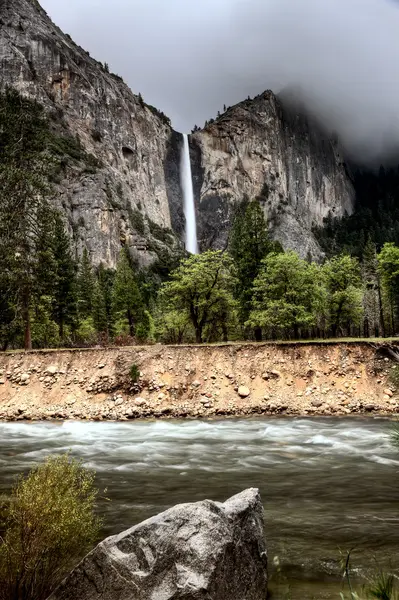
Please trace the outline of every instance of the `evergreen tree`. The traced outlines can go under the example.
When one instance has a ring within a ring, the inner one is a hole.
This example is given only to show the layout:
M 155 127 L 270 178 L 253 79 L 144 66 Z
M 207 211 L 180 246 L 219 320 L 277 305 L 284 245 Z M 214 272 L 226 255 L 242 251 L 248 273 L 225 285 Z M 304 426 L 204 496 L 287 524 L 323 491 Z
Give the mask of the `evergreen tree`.
M 363 313 L 363 293 L 359 263 L 357 259 L 346 255 L 343 255 L 332 258 L 323 265 L 323 272 L 326 282 L 328 294 L 329 319 L 333 336 L 336 337 L 339 332 L 345 330 L 350 334 L 352 325 L 359 326 Z
M 80 318 L 86 318 L 91 316 L 93 307 L 93 299 L 95 280 L 92 266 L 87 249 L 85 248 L 83 252 L 79 268 L 77 281 L 78 295 L 78 309 Z
M 229 251 L 234 260 L 238 282 L 236 292 L 236 296 L 240 304 L 240 317 L 242 322 L 247 321 L 251 308 L 253 284 L 261 268 L 261 262 L 270 252 L 278 250 L 275 243 L 270 240 L 267 231 L 267 226 L 261 206 L 257 200 L 251 201 L 244 199 L 237 209 L 232 228 L 229 244 Z M 261 339 L 261 329 L 255 328 L 255 338 Z
M 59 328 L 59 335 L 62 341 L 64 337 L 64 328 L 65 324 L 72 325 L 76 324 L 77 310 L 77 266 L 75 261 L 72 256 L 70 240 L 65 228 L 61 215 L 57 212 L 54 216 L 54 232 L 52 246 L 53 255 L 55 264 L 54 273 L 54 278 L 52 284 L 52 307 L 53 317 Z
M 108 323 L 106 305 L 105 298 L 101 284 L 99 279 L 95 278 L 93 289 L 92 304 L 92 311 L 93 323 L 95 328 L 98 333 L 103 333 L 108 334 Z
M 365 314 L 364 327 L 364 335 L 367 337 L 371 335 L 378 337 L 381 332 L 384 337 L 385 333 L 385 324 L 384 320 L 382 298 L 380 280 L 380 274 L 378 268 L 378 262 L 376 246 L 369 237 L 364 248 L 361 268 L 364 285 L 364 310 Z
M 115 270 L 105 268 L 102 262 L 99 266 L 97 275 L 99 284 L 103 298 L 105 309 L 107 324 L 105 331 L 107 331 L 108 335 L 112 335 L 113 331 L 114 324 L 113 305 L 112 295 L 113 285 L 115 277 Z
M 386 313 L 389 318 L 391 333 L 394 334 L 398 326 L 399 318 L 399 248 L 392 243 L 385 243 L 382 249 L 378 256 L 378 267 L 381 278 L 381 282 L 383 290 L 383 298 L 387 308 Z
M 136 278 L 131 266 L 127 250 L 123 249 L 120 254 L 117 266 L 113 288 L 113 297 L 112 295 L 114 313 L 118 314 L 126 318 L 129 326 L 129 331 L 132 338 L 135 334 L 135 328 L 141 317 L 143 312 L 143 304 L 141 295 Z
M 50 193 L 48 178 L 52 169 L 52 164 L 47 151 L 49 144 L 49 126 L 42 107 L 34 101 L 24 98 L 15 90 L 7 90 L 4 94 L 0 94 L 0 192 L 0 262 L 3 272 L 3 287 L 7 288 L 15 299 L 14 311 L 21 316 L 24 328 L 24 347 L 29 350 L 32 346 L 30 319 L 33 297 L 40 295 L 40 290 L 51 277 L 51 273 L 46 273 L 46 281 L 42 277 L 44 270 L 40 260 L 49 256 L 43 239 L 51 233 L 43 228 L 46 214 L 51 212 L 47 199 Z

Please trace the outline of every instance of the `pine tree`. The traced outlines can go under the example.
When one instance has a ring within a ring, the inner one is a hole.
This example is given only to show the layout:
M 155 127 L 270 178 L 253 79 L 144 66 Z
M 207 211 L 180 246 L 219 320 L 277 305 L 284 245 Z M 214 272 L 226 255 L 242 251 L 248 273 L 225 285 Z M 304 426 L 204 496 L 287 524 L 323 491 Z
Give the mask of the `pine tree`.
M 380 280 L 380 276 L 378 268 L 378 261 L 375 242 L 374 244 L 369 237 L 364 248 L 361 268 L 364 285 L 364 308 L 365 312 L 364 335 L 367 336 L 374 335 L 378 337 L 381 331 L 383 336 L 385 336 L 385 327 Z
M 93 299 L 95 279 L 92 266 L 87 249 L 85 247 L 79 267 L 77 284 L 78 292 L 78 310 L 80 318 L 86 318 L 91 316 L 93 305 Z
M 237 208 L 232 228 L 229 245 L 229 251 L 234 260 L 238 279 L 236 295 L 240 303 L 240 315 L 242 323 L 247 321 L 250 312 L 254 281 L 258 275 L 261 267 L 261 261 L 272 251 L 278 250 L 277 246 L 269 239 L 266 222 L 260 205 L 257 200 L 251 201 L 245 199 Z M 256 327 L 255 334 L 256 339 L 261 339 L 260 329 Z
M 137 324 L 140 320 L 143 310 L 143 304 L 141 295 L 136 278 L 131 266 L 127 250 L 123 249 L 120 254 L 117 266 L 113 289 L 113 304 L 114 312 L 126 318 L 129 326 L 129 331 L 132 338 L 135 334 L 135 329 Z
M 8 288 L 15 298 L 14 310 L 22 317 L 24 331 L 24 347 L 29 350 L 32 346 L 30 319 L 33 297 L 40 295 L 40 289 L 52 276 L 48 272 L 44 281 L 41 275 L 43 270 L 42 260 L 48 260 L 49 254 L 43 239 L 50 233 L 42 228 L 47 214 L 51 212 L 47 199 L 50 193 L 48 179 L 52 169 L 52 162 L 47 151 L 50 137 L 49 126 L 42 107 L 34 101 L 24 98 L 15 90 L 7 90 L 4 94 L 0 94 L 0 192 L 0 262 L 3 272 L 3 287 Z
M 65 324 L 72 325 L 76 324 L 77 310 L 77 266 L 75 261 L 72 256 L 70 240 L 60 214 L 57 211 L 54 216 L 54 231 L 52 248 L 55 265 L 55 270 L 52 288 L 52 307 L 53 317 L 59 328 L 59 335 L 62 341 L 64 335 L 64 328 Z
M 92 304 L 92 311 L 93 323 L 95 328 L 98 333 L 103 333 L 108 334 L 108 324 L 105 299 L 102 287 L 98 278 L 95 278 L 93 289 Z
M 112 293 L 115 276 L 115 270 L 105 268 L 102 262 L 99 266 L 97 276 L 99 285 L 104 301 L 105 310 L 107 323 L 106 330 L 109 336 L 113 334 L 114 321 L 113 306 Z

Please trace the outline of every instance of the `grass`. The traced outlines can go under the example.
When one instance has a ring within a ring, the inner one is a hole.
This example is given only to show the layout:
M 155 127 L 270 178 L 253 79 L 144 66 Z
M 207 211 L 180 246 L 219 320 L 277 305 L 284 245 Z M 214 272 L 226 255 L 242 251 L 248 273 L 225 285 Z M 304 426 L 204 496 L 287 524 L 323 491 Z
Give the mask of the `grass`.
M 383 344 L 389 342 L 396 342 L 399 346 L 399 338 L 334 338 L 329 339 L 295 340 L 253 342 L 255 341 L 237 341 L 219 342 L 199 344 L 159 344 L 163 347 L 180 348 L 197 348 L 238 347 L 248 348 L 253 347 L 259 348 L 263 347 L 284 346 L 291 347 L 311 345 L 321 346 L 326 345 L 339 345 L 343 344 L 347 345 L 366 344 Z M 61 348 L 35 349 L 28 351 L 20 349 L 7 350 L 4 354 L 32 353 L 69 352 L 80 352 L 98 350 L 96 351 L 113 350 L 120 350 L 116 345 L 103 348 Z M 153 345 L 148 345 L 132 346 L 133 349 L 153 347 Z

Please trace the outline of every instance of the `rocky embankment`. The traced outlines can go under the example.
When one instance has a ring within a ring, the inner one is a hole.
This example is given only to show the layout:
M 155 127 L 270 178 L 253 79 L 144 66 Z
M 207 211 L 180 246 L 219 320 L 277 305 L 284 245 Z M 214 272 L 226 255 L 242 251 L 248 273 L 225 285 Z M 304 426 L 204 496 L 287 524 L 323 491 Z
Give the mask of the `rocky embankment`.
M 62 419 L 121 420 L 144 418 L 202 418 L 223 416 L 267 414 L 308 415 L 390 414 L 399 413 L 399 394 L 393 382 L 396 366 L 385 354 L 383 345 L 376 349 L 375 345 L 354 342 L 319 344 L 280 344 L 164 347 L 159 345 L 146 347 L 9 353 L 0 355 L 0 420 L 43 420 Z M 132 380 L 132 367 L 140 373 L 137 381 Z

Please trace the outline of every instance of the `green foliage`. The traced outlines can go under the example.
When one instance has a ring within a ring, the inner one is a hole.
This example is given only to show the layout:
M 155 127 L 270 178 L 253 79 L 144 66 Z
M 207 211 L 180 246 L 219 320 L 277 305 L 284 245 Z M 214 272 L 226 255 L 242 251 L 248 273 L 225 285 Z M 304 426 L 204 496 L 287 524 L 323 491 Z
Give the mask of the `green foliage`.
M 34 295 L 39 296 L 45 289 L 51 278 L 52 269 L 51 250 L 51 228 L 52 212 L 47 200 L 50 193 L 48 181 L 52 166 L 51 160 L 48 154 L 49 126 L 42 107 L 35 102 L 20 96 L 16 91 L 8 90 L 0 96 L 0 188 L 1 192 L 0 213 L 0 263 L 2 267 L 0 288 L 15 299 L 15 312 L 21 316 L 25 331 L 25 348 L 31 348 L 30 311 Z
M 85 248 L 83 252 L 81 261 L 79 267 L 77 282 L 78 294 L 78 309 L 80 317 L 86 318 L 92 313 L 95 278 L 92 266 L 87 249 Z
M 136 336 L 137 340 L 141 343 L 146 343 L 154 341 L 155 328 L 154 321 L 149 311 L 144 310 L 138 323 L 136 329 Z
M 387 242 L 399 243 L 399 167 L 386 169 L 381 167 L 379 171 L 363 170 L 356 170 L 353 175 L 356 197 L 355 214 L 340 219 L 334 217 L 330 214 L 321 228 L 315 228 L 314 232 L 323 249 L 329 257 L 344 252 L 354 255 L 361 259 L 368 239 L 372 240 L 376 245 L 378 250 Z
M 21 477 L 13 488 L 4 524 L 5 533 L 0 543 L 0 600 L 45 600 L 70 569 L 85 553 L 96 540 L 102 523 L 94 514 L 96 504 L 97 492 L 94 486 L 94 474 L 83 468 L 81 463 L 65 455 L 51 457 L 31 471 L 27 477 Z
M 139 234 L 144 235 L 145 233 L 145 225 L 144 218 L 142 214 L 139 210 L 135 209 L 132 209 L 129 204 L 128 206 L 128 210 L 130 221 L 132 226 Z
M 363 295 L 360 270 L 358 260 L 347 255 L 342 255 L 331 259 L 325 263 L 322 270 L 324 275 L 328 292 L 328 302 L 329 322 L 332 328 L 333 335 L 336 336 L 340 329 L 342 331 L 346 328 L 349 332 L 351 324 L 358 326 L 363 315 L 363 307 L 362 303 Z
M 129 326 L 129 331 L 131 336 L 135 336 L 135 327 L 138 321 L 140 321 L 143 314 L 143 304 L 141 295 L 135 275 L 132 268 L 127 250 L 122 250 L 119 258 L 113 287 L 112 296 L 113 311 L 116 317 L 122 317 L 127 319 Z
M 232 228 L 229 244 L 229 252 L 234 260 L 238 281 L 236 291 L 236 296 L 240 303 L 240 312 L 242 321 L 247 321 L 250 311 L 253 291 L 252 287 L 261 267 L 261 262 L 269 253 L 277 250 L 275 244 L 270 241 L 267 231 L 267 227 L 261 207 L 257 200 L 251 202 L 244 200 L 237 208 Z
M 320 269 L 315 265 L 303 260 L 294 252 L 286 252 L 288 253 L 270 254 L 262 261 L 262 268 L 254 283 L 253 308 L 251 312 L 248 324 L 274 331 L 274 335 L 286 335 L 292 329 L 296 338 L 298 336 L 300 328 L 308 328 L 317 325 L 317 318 L 321 317 L 325 311 L 326 296 Z
M 193 255 L 182 261 L 181 265 L 171 273 L 170 280 L 163 285 L 159 294 L 159 309 L 163 314 L 177 311 L 188 318 L 195 330 L 197 344 L 203 342 L 205 328 L 211 324 L 219 323 L 224 330 L 223 337 L 227 337 L 227 328 L 230 317 L 236 309 L 236 304 L 233 297 L 233 291 L 237 282 L 233 272 L 233 265 L 231 257 L 226 253 L 219 251 L 208 251 L 199 255 Z
M 167 310 L 169 311 L 158 310 L 156 317 L 156 334 L 158 339 L 165 344 L 181 344 L 184 342 L 193 342 L 195 339 L 195 333 L 188 314 L 177 310 Z
M 60 341 L 59 328 L 56 322 L 52 318 L 52 298 L 48 296 L 41 296 L 40 301 L 37 303 L 32 311 L 31 317 L 32 343 L 33 347 L 38 348 L 48 348 L 60 346 Z
M 129 374 L 131 379 L 133 383 L 137 383 L 139 381 L 140 375 L 140 370 L 136 363 L 132 364 L 129 370 Z
M 52 299 L 52 309 L 54 321 L 58 324 L 60 338 L 64 338 L 64 329 L 65 325 L 69 325 L 74 326 L 76 322 L 78 293 L 77 284 L 77 266 L 72 254 L 70 239 L 65 229 L 65 226 L 59 213 L 55 213 L 52 244 L 52 252 L 54 260 L 54 264 L 51 293 Z

